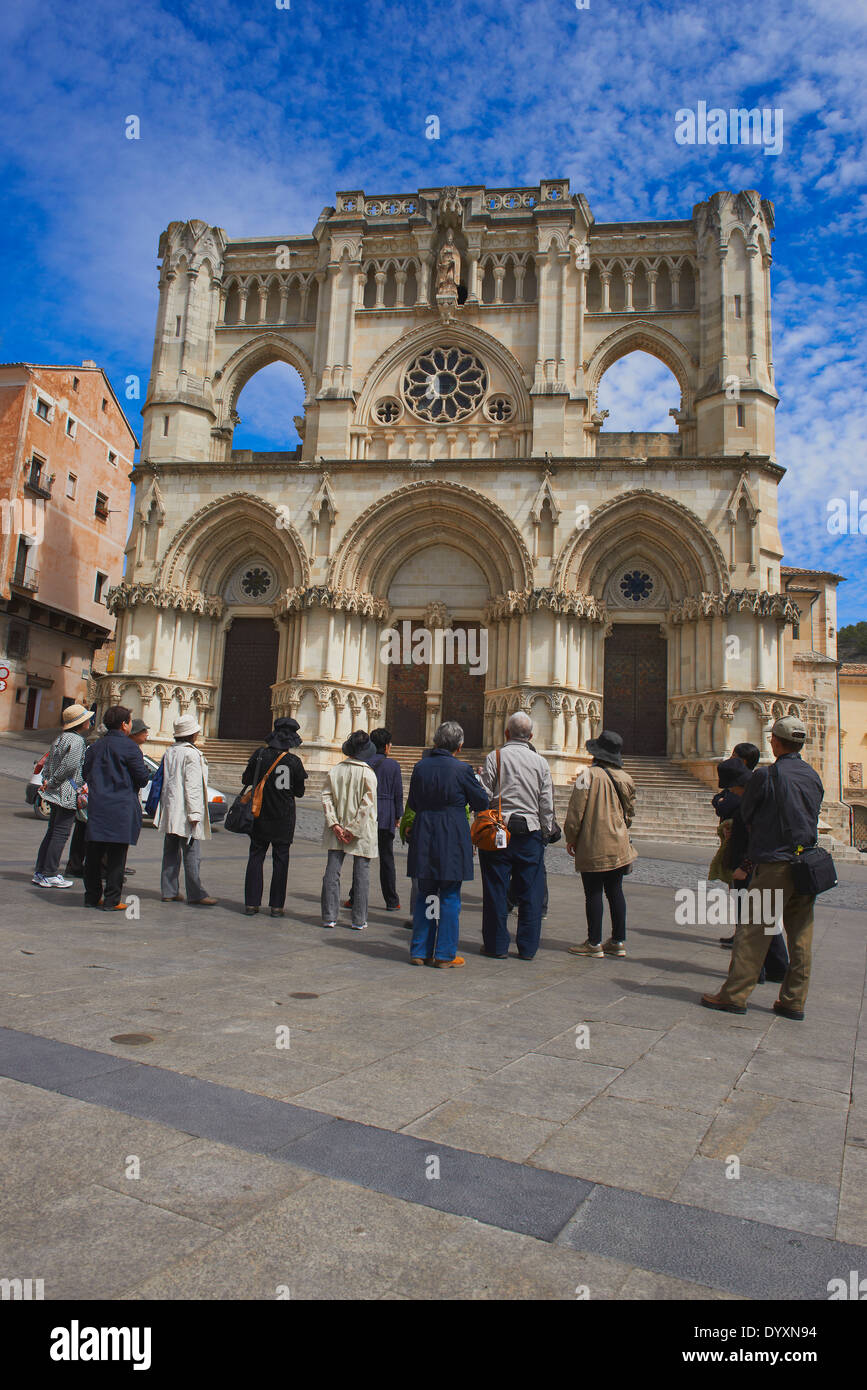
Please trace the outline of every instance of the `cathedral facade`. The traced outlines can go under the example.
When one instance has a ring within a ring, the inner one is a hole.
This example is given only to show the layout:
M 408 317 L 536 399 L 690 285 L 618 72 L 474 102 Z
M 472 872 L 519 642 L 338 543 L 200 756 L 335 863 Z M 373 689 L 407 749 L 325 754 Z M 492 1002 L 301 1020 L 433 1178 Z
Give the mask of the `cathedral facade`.
M 102 704 L 121 698 L 151 725 L 153 745 L 170 742 L 173 718 L 194 710 L 210 740 L 257 740 L 278 713 L 300 720 L 309 767 L 330 766 L 351 728 L 388 724 L 399 746 L 423 746 L 443 717 L 460 719 L 469 749 L 491 747 L 514 709 L 528 710 L 556 782 L 567 782 L 586 758 L 585 743 L 603 724 L 622 733 L 627 752 L 679 760 L 703 774 L 741 738 L 769 751 L 769 729 L 778 714 L 796 712 L 809 721 L 810 754 L 834 795 L 835 715 L 793 661 L 792 629 L 800 614 L 782 573 L 776 497 L 784 471 L 775 461 L 770 275 L 773 206 L 753 191 L 715 193 L 685 220 L 601 223 L 563 179 L 529 189 L 448 188 L 386 197 L 340 192 L 308 236 L 236 239 L 202 221 L 173 222 L 161 237 L 158 317 L 125 578 L 109 598 L 117 620 L 115 667 L 97 695 Z M 613 362 L 638 348 L 667 364 L 680 388 L 670 434 L 607 433 L 597 402 L 600 380 Z M 276 360 L 295 367 L 305 387 L 300 449 L 281 454 L 232 450 L 239 394 L 255 372 Z

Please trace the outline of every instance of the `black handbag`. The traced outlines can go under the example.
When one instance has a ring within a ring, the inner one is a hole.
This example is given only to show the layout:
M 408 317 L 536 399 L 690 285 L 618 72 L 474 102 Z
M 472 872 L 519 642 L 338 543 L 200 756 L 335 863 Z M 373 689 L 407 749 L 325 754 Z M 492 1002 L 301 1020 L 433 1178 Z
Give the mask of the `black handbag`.
M 774 782 L 777 810 L 783 831 L 797 857 L 791 865 L 794 888 L 800 894 L 814 897 L 836 886 L 838 878 L 833 858 L 827 851 L 817 845 L 805 848 L 795 845 L 783 799 L 780 794 L 781 784 L 776 763 L 769 772 Z
M 234 800 L 229 808 L 224 821 L 225 830 L 235 833 L 252 835 L 254 824 L 254 817 L 252 807 L 252 792 L 258 782 L 263 750 L 260 751 L 256 764 L 253 782 L 242 790 Z

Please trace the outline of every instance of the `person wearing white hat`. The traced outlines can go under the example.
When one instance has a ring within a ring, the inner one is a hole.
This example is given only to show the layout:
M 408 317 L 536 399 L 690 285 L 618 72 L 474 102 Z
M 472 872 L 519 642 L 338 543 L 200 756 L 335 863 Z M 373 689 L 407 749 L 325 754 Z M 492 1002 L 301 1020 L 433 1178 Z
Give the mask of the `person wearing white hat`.
M 73 878 L 65 878 L 58 872 L 62 853 L 75 821 L 78 794 L 84 780 L 82 771 L 86 748 L 83 733 L 92 720 L 92 711 L 73 703 L 62 712 L 63 732 L 52 742 L 44 768 L 41 795 L 51 806 L 49 823 L 38 852 L 32 882 L 36 887 L 67 888 L 74 886 Z
M 184 715 L 173 722 L 175 742 L 164 754 L 162 789 L 155 824 L 165 836 L 161 873 L 161 892 L 163 901 L 180 901 L 179 882 L 181 860 L 183 859 L 187 903 L 193 905 L 212 907 L 218 901 L 207 893 L 200 878 L 201 842 L 211 836 L 208 811 L 207 766 L 201 752 L 194 746 L 201 728 L 194 715 Z

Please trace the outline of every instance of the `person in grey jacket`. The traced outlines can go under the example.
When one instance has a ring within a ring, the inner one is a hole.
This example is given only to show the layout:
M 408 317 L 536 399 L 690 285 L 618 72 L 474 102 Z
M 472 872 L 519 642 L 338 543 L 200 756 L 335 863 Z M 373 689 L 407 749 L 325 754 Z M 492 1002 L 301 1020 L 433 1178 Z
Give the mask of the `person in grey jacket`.
M 73 878 L 65 878 L 58 872 L 62 853 L 75 821 L 78 794 L 84 782 L 83 767 L 86 745 L 83 733 L 92 721 L 92 712 L 74 703 L 63 711 L 63 731 L 52 743 L 44 768 L 41 794 L 51 807 L 49 822 L 38 852 L 32 883 L 37 887 L 68 888 L 74 886 Z
M 493 809 L 502 803 L 502 813 L 511 837 L 505 848 L 479 852 L 483 884 L 483 954 L 501 959 L 509 955 L 508 896 L 510 886 L 518 905 L 516 943 L 519 959 L 532 960 L 538 950 L 545 880 L 543 851 L 554 824 L 553 782 L 546 759 L 529 746 L 534 728 L 528 714 L 518 711 L 511 715 L 506 727 L 506 743 L 500 750 L 500 778 L 497 777 L 497 750 L 490 753 L 479 776 Z

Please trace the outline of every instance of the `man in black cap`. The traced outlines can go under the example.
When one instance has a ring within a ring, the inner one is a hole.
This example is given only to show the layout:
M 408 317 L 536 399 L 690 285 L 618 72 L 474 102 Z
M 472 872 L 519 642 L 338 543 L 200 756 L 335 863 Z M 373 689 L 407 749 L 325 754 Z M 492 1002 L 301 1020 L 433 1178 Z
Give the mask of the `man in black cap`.
M 748 855 L 755 866 L 750 889 L 777 894 L 782 906 L 782 917 L 791 959 L 773 1010 L 787 1019 L 802 1021 L 809 982 L 815 897 L 796 891 L 792 867 L 800 849 L 814 846 L 818 837 L 818 817 L 825 790 L 816 771 L 800 757 L 806 738 L 806 727 L 798 717 L 789 716 L 777 720 L 770 735 L 775 764 L 755 770 L 741 802 L 741 814 L 749 832 Z M 747 1000 L 758 980 L 770 935 L 778 923 L 751 920 L 738 926 L 727 979 L 718 993 L 702 995 L 701 1004 L 707 1008 L 745 1015 Z

